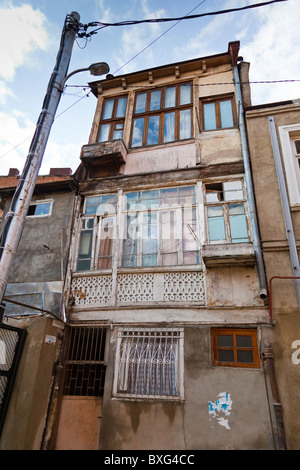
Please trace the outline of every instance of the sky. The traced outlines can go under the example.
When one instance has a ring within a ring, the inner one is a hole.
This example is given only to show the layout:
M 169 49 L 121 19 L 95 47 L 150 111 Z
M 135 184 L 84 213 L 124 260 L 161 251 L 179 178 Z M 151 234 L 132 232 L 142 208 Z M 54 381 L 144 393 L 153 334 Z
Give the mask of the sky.
M 68 72 L 87 67 L 94 62 L 106 62 L 115 76 L 179 61 L 227 52 L 229 41 L 240 40 L 240 54 L 246 62 L 250 62 L 250 77 L 253 105 L 300 98 L 300 61 L 299 46 L 300 0 L 288 0 L 242 11 L 178 21 L 107 27 L 100 30 L 88 39 L 80 38 L 75 41 Z M 165 0 L 0 0 L 1 29 L 0 34 L 0 175 L 7 175 L 10 168 L 23 169 L 59 48 L 62 30 L 66 16 L 75 10 L 79 13 L 81 23 L 86 24 L 97 21 L 112 23 L 150 18 L 175 18 L 259 4 L 261 0 Z M 96 99 L 87 84 L 96 79 L 87 72 L 81 72 L 69 78 L 61 99 L 51 131 L 39 173 L 46 176 L 51 168 L 68 167 L 75 171 L 80 163 L 80 150 L 83 144 L 87 144 L 96 106 Z M 261 81 L 276 82 L 267 84 L 257 83 Z

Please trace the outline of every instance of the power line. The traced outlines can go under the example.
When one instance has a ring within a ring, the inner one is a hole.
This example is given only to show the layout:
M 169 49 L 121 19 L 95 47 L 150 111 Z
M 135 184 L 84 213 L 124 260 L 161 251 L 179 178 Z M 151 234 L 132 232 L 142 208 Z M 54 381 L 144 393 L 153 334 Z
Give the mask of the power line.
M 209 16 L 213 16 L 225 14 L 257 8 L 281 2 L 288 1 L 286 0 L 270 0 L 272 1 L 263 2 L 242 7 L 215 11 L 192 15 L 188 15 L 183 17 L 167 18 L 158 18 L 138 20 L 130 20 L 114 23 L 106 23 L 97 21 L 86 24 L 87 25 L 80 24 L 81 29 L 85 32 L 78 33 L 78 37 L 89 37 L 94 34 L 97 34 L 98 31 L 104 28 L 111 26 L 127 26 L 140 24 L 147 23 L 156 23 L 163 22 L 178 21 L 190 19 L 194 19 Z M 99 26 L 100 27 L 94 30 L 89 33 L 86 32 L 89 27 L 94 27 Z
M 124 64 L 115 71 L 114 74 L 120 70 L 128 64 L 146 50 L 158 40 L 173 28 L 181 22 L 181 20 L 178 20 L 176 23 L 166 30 L 159 36 L 155 39 L 149 44 L 134 56 Z M 189 11 L 185 17 L 186 17 L 204 3 L 207 0 L 203 0 L 191 10 Z

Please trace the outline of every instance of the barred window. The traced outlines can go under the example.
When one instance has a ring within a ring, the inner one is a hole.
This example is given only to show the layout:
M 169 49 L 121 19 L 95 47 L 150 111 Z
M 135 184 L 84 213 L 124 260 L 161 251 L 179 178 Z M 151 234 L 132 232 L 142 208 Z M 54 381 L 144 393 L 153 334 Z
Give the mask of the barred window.
M 114 395 L 120 397 L 130 397 L 174 399 L 183 398 L 183 329 L 124 329 L 120 328 L 118 335 L 116 357 L 114 385 Z
M 103 396 L 106 367 L 104 363 L 106 328 L 90 327 L 71 327 L 65 366 L 65 378 L 63 390 L 63 395 L 82 396 Z

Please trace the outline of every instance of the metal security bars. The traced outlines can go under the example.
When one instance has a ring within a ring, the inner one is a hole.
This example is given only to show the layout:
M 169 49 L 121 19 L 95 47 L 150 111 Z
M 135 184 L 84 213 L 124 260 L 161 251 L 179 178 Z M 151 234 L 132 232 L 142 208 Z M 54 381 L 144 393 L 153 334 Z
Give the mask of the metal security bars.
M 12 389 L 20 357 L 26 334 L 26 331 L 24 330 L 1 324 L 0 327 L 0 437 L 2 431 Z
M 118 396 L 137 397 L 145 398 L 150 397 L 168 399 L 178 399 L 183 397 L 183 329 L 141 329 L 120 329 L 118 334 L 114 388 L 114 395 Z
M 105 343 L 106 335 L 106 328 L 98 327 L 71 327 L 65 366 L 65 377 L 63 391 L 63 395 L 84 396 L 103 396 L 106 366 L 104 364 Z

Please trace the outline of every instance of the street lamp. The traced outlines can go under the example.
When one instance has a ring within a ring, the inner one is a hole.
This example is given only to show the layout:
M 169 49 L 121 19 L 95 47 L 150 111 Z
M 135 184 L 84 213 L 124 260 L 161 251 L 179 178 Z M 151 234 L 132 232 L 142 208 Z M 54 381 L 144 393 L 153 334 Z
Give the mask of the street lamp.
M 65 82 L 70 76 L 80 71 L 89 70 L 91 74 L 96 75 L 106 74 L 109 70 L 108 64 L 104 63 L 93 64 L 89 67 L 85 69 L 79 69 L 67 75 L 68 67 L 75 38 L 79 28 L 79 23 L 80 17 L 77 12 L 73 12 L 66 17 L 62 33 L 60 45 L 55 66 L 53 72 L 49 81 L 41 112 L 37 122 L 36 129 L 29 150 L 23 171 L 17 187 L 12 199 L 9 211 L 6 215 L 0 238 L 0 323 L 2 322 L 3 310 L 2 302 L 8 279 L 10 267 L 21 237 L 26 217 L 31 200 L 35 185 L 46 147 L 51 128 L 53 123 Z
M 89 67 L 85 68 L 76 69 L 76 70 L 72 72 L 67 75 L 63 82 L 62 87 L 63 88 L 67 80 L 72 76 L 77 73 L 85 71 L 90 71 L 90 74 L 94 76 L 98 76 L 103 75 L 108 73 L 110 69 L 107 63 L 103 62 L 100 62 L 92 64 Z

